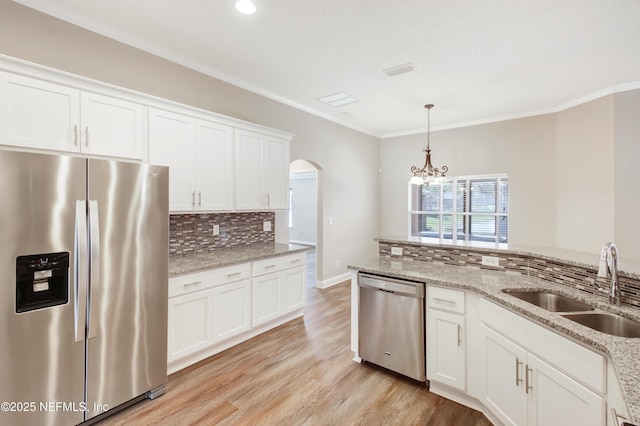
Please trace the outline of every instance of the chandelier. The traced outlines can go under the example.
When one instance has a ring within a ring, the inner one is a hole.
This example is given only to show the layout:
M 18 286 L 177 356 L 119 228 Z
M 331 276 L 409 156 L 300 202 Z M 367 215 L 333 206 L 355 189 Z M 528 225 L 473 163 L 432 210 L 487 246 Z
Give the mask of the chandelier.
M 411 171 L 413 174 L 411 181 L 412 184 L 427 184 L 432 182 L 437 183 L 439 182 L 440 178 L 444 178 L 448 170 L 448 166 L 443 166 L 439 169 L 432 166 L 431 160 L 430 139 L 430 110 L 435 106 L 432 104 L 428 104 L 424 106 L 428 110 L 427 146 L 425 150 L 422 151 L 426 153 L 426 158 L 424 166 L 421 169 L 416 166 L 411 166 Z

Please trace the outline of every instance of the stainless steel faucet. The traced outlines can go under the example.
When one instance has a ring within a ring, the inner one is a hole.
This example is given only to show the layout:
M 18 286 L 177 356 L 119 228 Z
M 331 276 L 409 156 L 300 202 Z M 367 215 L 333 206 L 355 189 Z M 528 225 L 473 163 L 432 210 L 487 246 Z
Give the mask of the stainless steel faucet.
M 618 281 L 618 270 L 617 266 L 618 254 L 616 245 L 612 242 L 608 242 L 602 248 L 600 261 L 599 263 L 598 276 L 604 278 L 611 278 L 611 283 L 608 292 L 609 303 L 617 306 L 621 306 L 620 291 Z

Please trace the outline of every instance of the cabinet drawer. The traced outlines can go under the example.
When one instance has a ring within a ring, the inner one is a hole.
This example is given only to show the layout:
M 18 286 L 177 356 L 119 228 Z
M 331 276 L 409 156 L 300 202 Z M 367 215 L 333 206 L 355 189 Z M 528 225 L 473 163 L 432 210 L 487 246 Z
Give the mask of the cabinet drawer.
M 464 314 L 465 310 L 465 293 L 462 291 L 439 287 L 429 286 L 427 291 L 428 303 L 428 307 L 448 312 Z
M 283 256 L 270 258 L 253 262 L 253 277 L 258 276 L 283 270 L 299 266 L 304 266 L 306 261 L 306 252 Z
M 185 294 L 195 291 L 250 278 L 250 264 L 246 263 L 217 269 L 174 277 L 169 280 L 169 297 Z

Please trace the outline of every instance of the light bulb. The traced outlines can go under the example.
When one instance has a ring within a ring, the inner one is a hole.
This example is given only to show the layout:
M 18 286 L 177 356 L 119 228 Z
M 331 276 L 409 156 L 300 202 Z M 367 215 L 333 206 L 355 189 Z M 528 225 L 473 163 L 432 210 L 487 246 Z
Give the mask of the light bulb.
M 414 175 L 411 179 L 410 182 L 411 184 L 416 185 L 421 185 L 424 183 L 424 179 L 418 175 Z
M 240 0 L 235 3 L 236 10 L 237 9 L 240 13 L 247 14 L 252 14 L 256 12 L 256 8 L 255 4 L 251 1 L 247 0 Z

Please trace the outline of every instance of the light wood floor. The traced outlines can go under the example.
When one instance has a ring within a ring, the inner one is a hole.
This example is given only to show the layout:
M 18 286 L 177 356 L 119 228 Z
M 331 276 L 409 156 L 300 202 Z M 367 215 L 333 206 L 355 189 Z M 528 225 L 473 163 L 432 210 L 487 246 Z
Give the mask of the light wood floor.
M 354 363 L 350 349 L 350 284 L 346 282 L 324 290 L 308 288 L 308 302 L 304 317 L 290 322 L 170 376 L 166 394 L 153 401 L 145 400 L 104 421 L 101 425 L 252 425 L 411 425 L 486 426 L 491 424 L 482 414 L 430 393 L 425 385 L 370 365 Z

